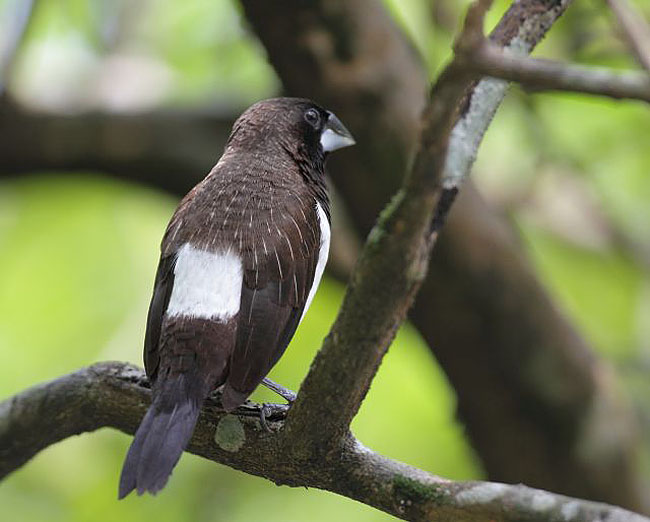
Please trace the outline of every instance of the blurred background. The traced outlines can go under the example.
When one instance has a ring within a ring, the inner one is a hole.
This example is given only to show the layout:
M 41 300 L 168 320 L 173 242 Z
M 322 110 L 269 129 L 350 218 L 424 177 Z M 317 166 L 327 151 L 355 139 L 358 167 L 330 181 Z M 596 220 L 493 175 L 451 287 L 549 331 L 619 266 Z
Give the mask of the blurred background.
M 206 173 L 219 156 L 233 119 L 252 102 L 286 92 L 239 3 L 228 0 L 58 0 L 0 0 L 0 400 L 38 383 L 100 360 L 126 360 L 140 365 L 144 325 L 162 233 L 181 195 Z M 639 484 L 647 485 L 650 478 L 650 111 L 645 105 L 571 94 L 535 94 L 512 88 L 482 144 L 472 179 L 493 213 L 514 234 L 516 248 L 550 297 L 550 306 L 569 323 L 602 366 L 613 369 L 615 394 L 633 431 L 630 468 Z M 386 520 L 390 517 L 350 500 L 319 491 L 283 487 L 186 454 L 165 490 L 156 498 L 132 496 L 117 503 L 117 480 L 130 437 L 109 429 L 72 438 L 47 449 L 0 484 L 0 504 L 6 521 L 175 520 L 217 521 Z M 470 437 L 457 414 L 458 392 L 436 360 L 437 336 L 421 338 L 422 328 L 406 324 L 388 354 L 352 428 L 361 441 L 378 452 L 451 479 L 518 478 L 493 470 L 474 429 Z M 343 296 L 345 280 L 365 232 L 346 193 L 335 195 L 335 243 L 330 270 L 292 344 L 271 377 L 296 391 L 333 319 Z M 535 55 L 617 68 L 636 68 L 603 2 L 580 2 L 554 27 Z M 427 78 L 433 79 L 449 57 L 452 38 L 468 2 L 418 0 L 384 1 L 390 22 L 402 33 Z M 489 14 L 492 27 L 509 3 L 500 0 Z M 394 173 L 397 184 L 404 170 Z

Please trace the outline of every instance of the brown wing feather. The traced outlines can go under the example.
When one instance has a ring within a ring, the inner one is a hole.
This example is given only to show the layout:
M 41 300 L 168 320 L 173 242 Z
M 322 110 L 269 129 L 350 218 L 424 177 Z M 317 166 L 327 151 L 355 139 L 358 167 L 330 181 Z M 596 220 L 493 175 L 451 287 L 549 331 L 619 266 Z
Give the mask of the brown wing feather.
M 155 380 L 156 375 L 159 364 L 159 342 L 161 334 L 161 328 L 164 314 L 169 302 L 174 282 L 174 270 L 173 272 L 175 258 L 172 254 L 168 256 L 162 256 L 159 262 L 155 280 L 153 294 L 148 313 L 144 345 L 144 361 L 146 373 L 150 380 Z
M 257 236 L 248 243 L 252 246 L 244 255 L 245 274 L 238 320 L 236 345 L 232 356 L 227 384 L 226 402 L 242 402 L 259 384 L 284 352 L 295 332 L 303 312 L 313 281 L 320 248 L 320 230 L 313 225 L 318 222 L 315 205 L 305 198 L 305 202 L 295 199 L 296 204 L 286 206 L 268 214 L 268 221 L 262 220 L 258 223 Z

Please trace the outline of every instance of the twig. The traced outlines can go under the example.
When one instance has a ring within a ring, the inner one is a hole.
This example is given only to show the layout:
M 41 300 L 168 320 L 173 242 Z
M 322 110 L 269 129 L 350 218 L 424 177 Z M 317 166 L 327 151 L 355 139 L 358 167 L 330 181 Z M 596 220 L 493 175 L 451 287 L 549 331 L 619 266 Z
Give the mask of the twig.
M 526 50 L 518 46 L 510 46 L 503 48 L 490 42 L 484 37 L 482 25 L 475 21 L 465 25 L 465 29 L 459 36 L 455 45 L 455 59 L 478 74 L 521 83 L 538 90 L 556 90 L 577 92 L 607 96 L 619 99 L 625 98 L 636 99 L 650 102 L 650 75 L 636 72 L 616 73 L 608 69 L 598 69 L 540 59 L 531 58 L 524 56 Z
M 569 65 L 546 60 L 523 57 L 491 45 L 487 41 L 466 55 L 470 66 L 478 73 L 524 84 L 538 90 L 554 90 L 578 92 L 611 97 L 617 99 L 634 99 L 650 102 L 650 75 L 636 72 L 616 73 L 607 69 L 590 68 L 577 65 Z
M 615 15 L 620 26 L 625 40 L 628 46 L 641 66 L 650 73 L 650 27 L 646 22 L 641 14 L 630 5 L 627 0 L 606 0 L 608 5 Z
M 351 439 L 337 449 L 334 459 L 326 461 L 287 458 L 289 440 L 283 440 L 277 431 L 266 433 L 252 417 L 228 415 L 218 409 L 215 401 L 207 400 L 189 448 L 194 454 L 282 484 L 323 489 L 360 501 L 403 519 L 412 521 L 445 520 L 512 522 L 561 520 L 567 522 L 606 520 L 610 522 L 650 522 L 648 518 L 609 505 L 575 499 L 523 486 L 484 482 L 458 482 L 448 481 L 378 455 Z M 99 363 L 52 381 L 36 386 L 0 403 L 0 478 L 4 478 L 43 449 L 71 436 L 108 426 L 132 435 L 150 402 L 150 389 L 143 385 L 145 378 L 143 371 L 126 363 Z M 283 424 L 277 420 L 271 425 L 277 429 Z M 315 432 L 321 426 L 312 426 Z

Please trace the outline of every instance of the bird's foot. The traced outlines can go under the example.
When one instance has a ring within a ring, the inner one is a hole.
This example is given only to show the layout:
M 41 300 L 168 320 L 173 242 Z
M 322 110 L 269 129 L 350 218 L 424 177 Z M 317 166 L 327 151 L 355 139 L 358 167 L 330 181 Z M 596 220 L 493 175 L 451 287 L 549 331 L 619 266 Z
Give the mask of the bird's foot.
M 289 408 L 289 405 L 270 403 L 257 404 L 257 412 L 261 427 L 267 432 L 272 432 L 269 422 L 274 422 L 283 421 Z
M 297 394 L 291 390 L 267 378 L 264 378 L 262 382 L 263 385 L 283 398 L 290 404 L 294 402 L 296 398 Z

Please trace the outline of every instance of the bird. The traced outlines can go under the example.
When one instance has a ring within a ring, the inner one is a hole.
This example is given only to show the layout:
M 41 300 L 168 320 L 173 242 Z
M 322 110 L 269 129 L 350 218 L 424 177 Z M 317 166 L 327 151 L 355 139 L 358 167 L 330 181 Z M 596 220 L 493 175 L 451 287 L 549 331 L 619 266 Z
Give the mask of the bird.
M 332 151 L 355 144 L 353 136 L 334 114 L 308 99 L 282 97 L 259 101 L 245 110 L 235 122 L 220 159 L 204 179 L 181 200 L 164 233 L 146 325 L 143 364 L 152 389 L 152 403 L 141 422 L 125 458 L 119 484 L 120 500 L 131 492 L 156 494 L 163 488 L 191 438 L 204 400 L 216 389 L 222 389 L 222 407 L 229 413 L 245 402 L 283 354 L 312 301 L 327 262 L 330 239 L 330 206 L 325 176 L 325 160 Z

